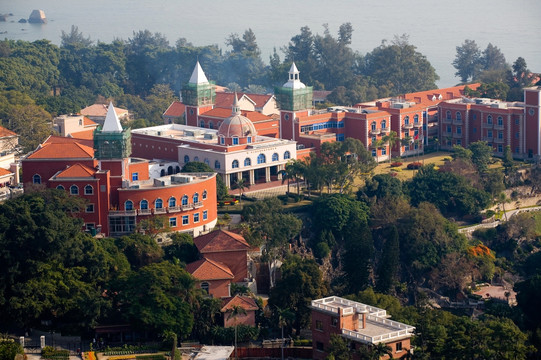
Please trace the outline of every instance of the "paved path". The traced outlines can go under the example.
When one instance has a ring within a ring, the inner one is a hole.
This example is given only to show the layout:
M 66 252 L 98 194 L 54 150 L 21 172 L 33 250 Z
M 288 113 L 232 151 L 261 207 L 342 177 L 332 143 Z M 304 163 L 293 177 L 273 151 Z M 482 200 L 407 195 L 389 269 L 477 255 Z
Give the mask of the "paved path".
M 496 220 L 496 221 L 489 223 L 479 224 L 468 227 L 465 227 L 458 230 L 461 233 L 465 233 L 469 234 L 478 229 L 485 228 L 494 228 L 507 220 Z M 517 214 L 525 212 L 537 211 L 541 211 L 541 206 L 535 206 L 537 207 L 532 207 L 519 209 L 515 209 L 506 211 L 506 215 L 502 215 L 502 218 L 505 219 L 506 216 L 508 219 Z

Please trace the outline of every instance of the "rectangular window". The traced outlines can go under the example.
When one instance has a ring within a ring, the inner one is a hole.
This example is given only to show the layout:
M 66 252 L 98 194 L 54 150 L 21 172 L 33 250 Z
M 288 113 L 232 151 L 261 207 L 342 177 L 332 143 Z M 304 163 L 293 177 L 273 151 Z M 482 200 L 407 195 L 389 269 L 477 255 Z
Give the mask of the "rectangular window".
M 476 114 L 474 112 L 472 116 L 473 120 L 476 120 L 477 118 Z
M 94 213 L 94 204 L 87 204 L 85 211 L 87 213 Z
M 503 152 L 503 145 L 502 144 L 498 144 L 498 150 L 497 151 L 501 153 Z
M 516 154 L 520 153 L 520 151 L 519 147 L 516 147 L 515 149 L 515 153 L 518 153 Z
M 207 220 L 208 218 L 208 211 L 206 210 L 204 211 L 203 212 L 203 220 Z
M 339 141 L 344 141 L 345 137 L 344 134 L 337 134 L 336 136 L 336 140 Z
M 233 145 L 238 145 L 239 141 L 238 137 L 233 137 L 232 141 L 233 139 Z
M 451 133 L 452 131 L 451 126 L 449 125 L 447 125 L 446 130 L 447 133 Z
M 138 172 L 134 172 L 133 174 L 132 172 L 132 181 L 138 181 Z
M 331 326 L 336 327 L 338 324 L 338 318 L 336 317 L 332 317 Z
M 106 192 L 106 185 L 100 185 L 100 191 L 102 192 Z
M 95 224 L 93 223 L 86 223 L 85 226 L 87 231 L 92 231 L 90 230 L 95 228 Z
M 187 215 L 183 216 L 182 217 L 182 225 L 188 225 L 189 223 L 189 216 Z
M 473 127 L 473 133 L 476 133 L 476 129 L 477 131 L 476 127 Z
M 194 213 L 193 215 L 193 219 L 194 223 L 198 223 L 199 221 L 199 217 L 200 219 L 199 215 L 201 214 L 197 213 Z
M 253 137 L 249 136 L 247 138 L 247 143 L 251 143 L 252 142 L 252 138 Z
M 177 218 L 175 217 L 171 217 L 173 218 L 169 218 L 169 226 L 172 227 L 176 227 L 177 225 Z
M 515 119 L 515 125 L 519 125 L 520 123 L 520 119 L 521 118 L 517 117 Z
M 316 329 L 322 331 L 323 331 L 323 324 L 321 320 L 316 320 Z
M 520 138 L 520 132 L 516 132 L 515 136 L 517 140 L 518 139 Z
M 461 126 L 457 126 L 456 131 L 457 134 L 461 134 L 462 133 L 461 130 Z
M 493 132 L 489 130 L 487 133 L 487 137 L 490 138 L 494 137 L 493 136 Z
M 456 145 L 461 145 L 461 139 L 457 139 L 456 141 Z
M 499 131 L 501 132 L 498 132 L 498 139 L 503 139 L 503 132 Z
M 386 149 L 384 148 L 381 149 L 381 154 L 384 155 L 386 155 Z
M 398 352 L 402 351 L 402 342 L 398 342 L 397 344 L 396 342 L 396 352 Z

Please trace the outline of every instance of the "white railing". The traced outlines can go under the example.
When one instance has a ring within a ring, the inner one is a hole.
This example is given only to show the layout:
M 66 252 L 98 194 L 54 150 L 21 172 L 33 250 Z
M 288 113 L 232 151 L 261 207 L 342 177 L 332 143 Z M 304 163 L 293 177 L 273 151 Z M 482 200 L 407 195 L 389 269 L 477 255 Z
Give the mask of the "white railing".
M 179 212 L 181 211 L 181 208 L 178 206 L 174 206 L 172 207 L 168 207 L 168 210 L 170 213 Z
M 151 210 L 149 209 L 139 209 L 138 212 L 139 215 L 149 215 L 151 214 Z
M 198 208 L 203 207 L 203 203 L 201 202 L 197 202 L 193 204 L 194 209 L 195 208 Z
M 109 216 L 136 216 L 136 210 L 110 210 L 109 212 Z
M 166 213 L 166 209 L 164 208 L 155 208 L 154 211 L 155 214 L 162 214 Z

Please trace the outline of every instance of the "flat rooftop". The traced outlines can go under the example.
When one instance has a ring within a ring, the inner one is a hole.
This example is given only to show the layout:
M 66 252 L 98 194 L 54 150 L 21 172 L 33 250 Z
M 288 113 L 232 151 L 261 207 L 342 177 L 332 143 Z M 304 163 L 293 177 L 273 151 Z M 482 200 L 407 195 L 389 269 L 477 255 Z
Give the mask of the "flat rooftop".
M 347 338 L 356 341 L 367 343 L 376 344 L 380 342 L 387 342 L 412 337 L 415 327 L 396 321 L 390 320 L 385 310 L 376 307 L 346 299 L 339 297 L 333 296 L 312 301 L 311 306 L 314 311 L 319 311 L 339 315 L 339 308 L 344 316 L 352 315 L 356 313 L 366 315 L 366 326 L 357 330 L 342 329 L 342 335 Z

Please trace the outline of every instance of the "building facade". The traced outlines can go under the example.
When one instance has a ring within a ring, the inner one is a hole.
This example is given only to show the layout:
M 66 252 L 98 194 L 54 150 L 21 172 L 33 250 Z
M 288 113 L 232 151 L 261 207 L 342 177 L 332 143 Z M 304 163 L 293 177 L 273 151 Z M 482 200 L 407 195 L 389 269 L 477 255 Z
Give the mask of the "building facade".
M 68 192 L 72 196 L 76 196 L 85 199 L 84 209 L 79 209 L 78 215 L 83 219 L 85 229 L 93 233 L 102 233 L 108 236 L 119 236 L 146 229 L 140 227 L 151 217 L 162 216 L 165 225 L 172 231 L 190 232 L 195 236 L 208 232 L 215 226 L 217 218 L 216 187 L 216 173 L 179 174 L 180 168 L 177 162 L 172 162 L 131 157 L 131 131 L 123 129 L 111 103 L 102 129 L 95 131 L 92 141 L 82 139 L 51 136 L 32 153 L 22 161 L 24 183 L 44 186 Z
M 328 349 L 332 333 L 341 336 L 349 342 L 349 347 L 355 352 L 363 347 L 368 347 L 383 343 L 392 349 L 392 358 L 400 358 L 408 353 L 411 349 L 410 341 L 415 329 L 413 326 L 390 320 L 386 310 L 338 297 L 333 296 L 311 301 L 312 315 L 312 329 L 313 359 L 326 359 L 328 355 Z M 353 354 L 354 358 L 359 358 L 359 354 Z

